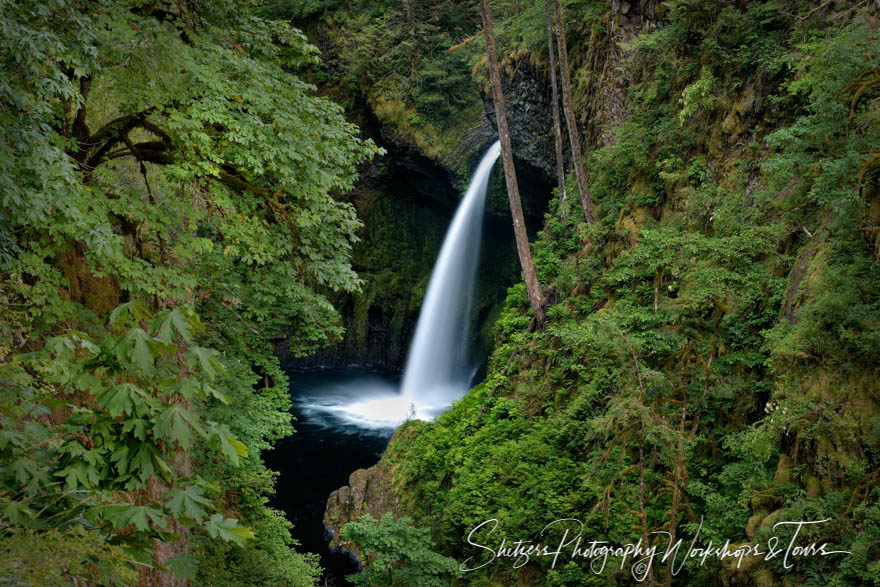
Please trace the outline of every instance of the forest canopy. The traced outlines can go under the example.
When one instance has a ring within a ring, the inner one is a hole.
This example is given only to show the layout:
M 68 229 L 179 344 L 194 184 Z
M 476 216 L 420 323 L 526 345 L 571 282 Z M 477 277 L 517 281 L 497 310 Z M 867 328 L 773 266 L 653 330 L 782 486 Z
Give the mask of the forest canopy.
M 823 520 L 800 535 L 846 556 L 802 558 L 794 571 L 777 559 L 736 566 L 729 560 L 653 566 L 653 583 L 853 585 L 880 582 L 880 33 L 878 0 L 483 0 L 495 23 L 490 43 L 476 0 L 210 0 L 0 0 L 0 582 L 42 584 L 314 584 L 321 579 L 317 555 L 298 552 L 285 516 L 268 506 L 276 476 L 259 455 L 292 431 L 288 378 L 276 354 L 280 340 L 291 358 L 306 358 L 344 337 L 343 316 L 358 329 L 353 351 L 374 343 L 370 331 L 405 332 L 423 294 L 419 273 L 442 234 L 445 210 L 477 154 L 495 139 L 502 95 L 509 110 L 511 154 L 524 185 L 559 163 L 562 179 L 538 205 L 547 212 L 520 241 L 533 260 L 537 297 L 516 282 L 501 304 L 479 310 L 491 349 L 484 380 L 432 422 L 405 422 L 376 467 L 360 476 L 393 512 L 335 511 L 336 536 L 365 555 L 359 582 L 583 585 L 631 582 L 631 564 L 598 575 L 586 564 L 534 561 L 522 569 L 494 563 L 463 575 L 458 563 L 473 556 L 468 534 L 484 520 L 498 519 L 493 540 L 531 537 L 553 519 L 577 518 L 590 538 L 615 543 L 684 538 L 766 544 L 781 520 Z M 567 140 L 554 154 L 549 81 L 558 54 Z M 450 189 L 427 203 L 396 188 L 401 171 Z M 402 160 L 401 167 L 370 163 L 382 151 L 352 120 Z
M 286 378 L 272 354 L 272 337 L 287 334 L 294 352 L 305 353 L 339 335 L 337 314 L 319 290 L 356 290 L 360 284 L 348 261 L 359 223 L 352 208 L 332 197 L 352 186 L 358 165 L 378 150 L 343 118 L 341 107 L 321 97 L 296 72 L 316 60 L 317 50 L 287 22 L 263 18 L 260 4 L 235 2 L 47 1 L 1 2 L 0 31 L 4 72 L 0 89 L 0 393 L 0 576 L 42 584 L 78 580 L 100 583 L 141 579 L 166 572 L 219 584 L 256 579 L 301 583 L 317 576 L 315 561 L 292 551 L 287 521 L 265 505 L 273 475 L 260 463 L 259 452 L 290 432 Z

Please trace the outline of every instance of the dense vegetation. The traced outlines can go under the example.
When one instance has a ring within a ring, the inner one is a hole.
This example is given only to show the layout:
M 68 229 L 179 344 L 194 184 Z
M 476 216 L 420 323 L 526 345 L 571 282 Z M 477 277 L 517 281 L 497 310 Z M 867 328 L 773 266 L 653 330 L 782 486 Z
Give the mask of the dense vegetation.
M 328 48 L 325 52 L 327 66 L 316 70 L 313 78 L 352 113 L 364 102 L 384 126 L 383 132 L 395 140 L 412 145 L 431 158 L 448 157 L 471 127 L 475 117 L 483 108 L 478 85 L 471 79 L 471 58 L 475 54 L 457 50 L 462 42 L 469 43 L 480 30 L 477 4 L 440 0 L 398 2 L 392 0 L 343 2 L 334 0 L 276 0 L 272 5 L 273 13 L 291 20 L 306 32 L 313 41 Z M 468 161 L 458 161 L 454 170 L 464 181 L 469 175 Z
M 0 582 L 37 584 L 167 582 L 173 575 L 212 584 L 312 584 L 320 571 L 313 559 L 293 551 L 288 521 L 265 505 L 274 479 L 258 456 L 273 440 L 291 433 L 286 378 L 272 355 L 272 338 L 286 332 L 293 352 L 304 354 L 338 335 L 338 315 L 320 291 L 357 289 L 360 283 L 348 262 L 358 223 L 352 207 L 333 198 L 356 180 L 356 166 L 377 151 L 372 143 L 360 140 L 338 105 L 320 97 L 296 72 L 316 61 L 316 49 L 284 21 L 268 19 L 259 3 L 102 1 L 85 3 L 71 0 L 12 2 L 0 2 L 3 74 L 0 84 L 0 297 Z
M 829 520 L 801 531 L 801 542 L 824 542 L 851 555 L 799 558 L 791 569 L 781 561 L 690 560 L 680 572 L 655 560 L 654 583 L 855 585 L 880 583 L 880 149 L 880 16 L 876 0 L 570 1 L 564 2 L 572 81 L 597 221 L 587 226 L 575 197 L 553 202 L 532 251 L 549 303 L 544 328 L 535 328 L 524 285 L 513 286 L 497 323 L 487 379 L 434 423 L 409 422 L 399 430 L 384 457 L 401 511 L 348 525 L 342 537 L 360 544 L 368 565 L 357 581 L 369 584 L 596 584 L 632 582 L 631 565 L 612 561 L 597 575 L 584 560 L 555 565 L 542 556 L 515 570 L 505 559 L 461 575 L 453 561 L 480 555 L 465 541 L 472 528 L 493 517 L 500 522 L 487 544 L 535 538 L 545 523 L 568 517 L 580 519 L 590 540 L 666 542 L 656 531 L 705 542 L 766 543 L 777 520 Z M 90 583 L 313 584 L 320 573 L 315 558 L 295 552 L 287 521 L 267 505 L 274 478 L 258 454 L 291 432 L 286 377 L 271 351 L 281 337 L 293 356 L 305 356 L 341 336 L 340 318 L 330 301 L 363 285 L 349 263 L 360 222 L 341 196 L 355 184 L 359 166 L 378 151 L 320 91 L 345 105 L 350 120 L 376 119 L 383 137 L 428 156 L 462 178 L 476 144 L 461 145 L 485 110 L 487 55 L 476 2 L 458 0 L 201 2 L 0 0 L 0 299 L 0 582 L 42 584 Z M 492 1 L 502 78 L 549 75 L 544 0 Z M 392 300 L 401 281 L 373 266 L 396 251 L 426 252 L 424 244 L 398 243 L 400 228 L 420 232 L 391 206 L 366 213 L 388 237 L 355 255 L 370 275 L 365 300 Z
M 872 2 L 760 1 L 625 3 L 583 0 L 566 3 L 577 110 L 590 138 L 587 159 L 599 221 L 588 227 L 572 208 L 563 223 L 554 204 L 534 250 L 542 283 L 557 295 L 544 330 L 534 330 L 523 285 L 510 289 L 487 379 L 434 424 L 406 424 L 384 457 L 395 473 L 388 487 L 403 499 L 402 511 L 430 529 L 442 552 L 462 560 L 481 552 L 467 545 L 468 531 L 491 517 L 500 523 L 488 544 L 536 538 L 543 524 L 567 516 L 584 521 L 584 536 L 619 544 L 642 538 L 660 544 L 659 530 L 690 540 L 700 526 L 701 541 L 766 544 L 779 520 L 830 520 L 800 533 L 802 542 L 822 541 L 851 555 L 799 559 L 796 569 L 783 568 L 781 560 L 745 564 L 691 561 L 673 579 L 701 584 L 731 580 L 767 585 L 783 581 L 842 585 L 876 583 L 880 572 L 880 411 L 876 373 L 880 350 L 880 234 L 878 36 L 880 18 Z M 601 584 L 630 581 L 630 565 L 611 565 L 598 576 L 581 560 L 551 568 L 546 557 L 516 570 L 502 560 L 465 576 L 477 584 Z M 499 50 L 509 67 L 546 64 L 543 2 L 495 3 Z M 391 36 L 405 29 L 405 7 L 353 4 L 312 14 L 336 23 L 359 22 L 362 36 L 377 26 Z M 482 38 L 457 38 L 447 29 L 455 60 L 466 54 L 477 84 L 483 84 Z M 426 21 L 447 10 L 468 8 L 472 24 L 475 5 L 439 1 Z M 672 581 L 672 566 L 654 563 L 654 582 Z M 626 28 L 622 5 L 642 18 L 640 29 Z M 423 114 L 410 91 L 397 94 L 398 103 Z M 373 54 L 393 59 L 380 38 L 368 38 Z M 417 61 L 408 82 L 418 88 L 426 79 Z M 378 80 L 398 69 L 396 64 L 369 69 Z M 386 93 L 386 86 L 366 80 L 358 91 Z M 622 97 L 611 117 L 606 111 L 617 90 Z
M 411 519 L 405 516 L 395 519 L 391 513 L 386 513 L 379 521 L 367 514 L 358 521 L 347 524 L 343 532 L 343 538 L 359 545 L 363 558 L 370 562 L 363 571 L 350 577 L 355 584 L 374 585 L 378 584 L 390 586 L 400 585 L 440 586 L 447 584 L 450 577 L 462 575 L 458 569 L 458 562 L 433 551 L 434 546 L 428 530 L 414 527 Z

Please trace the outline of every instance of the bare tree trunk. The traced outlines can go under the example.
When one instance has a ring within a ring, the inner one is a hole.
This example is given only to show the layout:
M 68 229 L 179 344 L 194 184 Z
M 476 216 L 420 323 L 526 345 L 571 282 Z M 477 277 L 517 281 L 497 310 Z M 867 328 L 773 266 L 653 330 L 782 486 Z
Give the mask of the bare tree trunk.
M 566 44 L 563 13 L 560 0 L 554 0 L 554 12 L 559 52 L 561 81 L 563 100 L 563 109 L 567 124 L 572 156 L 573 164 L 581 202 L 587 222 L 591 224 L 595 222 L 596 216 L 587 182 L 580 144 L 580 137 L 573 112 L 567 51 Z
M 489 70 L 501 147 L 503 164 L 518 253 L 527 289 L 528 298 L 538 324 L 543 324 L 545 320 L 545 300 L 539 282 L 529 246 L 513 159 L 497 57 L 489 0 L 481 0 L 481 13 L 486 41 Z
M 566 200 L 565 179 L 563 149 L 563 141 L 560 118 L 558 90 L 556 72 L 556 62 L 553 38 L 553 28 L 550 11 L 550 0 L 545 0 L 545 15 L 551 76 L 553 122 L 555 135 L 556 166 L 559 196 L 559 205 L 561 212 L 561 221 L 565 223 L 567 205 Z
M 405 0 L 406 13 L 407 17 L 407 22 L 409 26 L 411 36 L 413 33 L 415 28 L 414 23 L 413 0 Z
M 172 520 L 169 530 L 179 536 L 178 540 L 173 542 L 153 539 L 155 560 L 162 565 L 166 565 L 169 559 L 175 556 L 187 554 L 188 538 L 187 527 L 176 520 Z M 157 568 L 140 568 L 138 575 L 138 585 L 144 587 L 188 587 L 191 583 L 186 579 L 180 578 L 169 572 L 165 572 Z M 192 475 L 192 466 L 188 452 L 181 450 L 173 455 L 173 464 L 178 475 L 185 477 Z M 169 488 L 165 483 L 154 476 L 150 478 L 146 492 L 146 500 L 159 501 Z M 183 406 L 189 407 L 188 401 Z

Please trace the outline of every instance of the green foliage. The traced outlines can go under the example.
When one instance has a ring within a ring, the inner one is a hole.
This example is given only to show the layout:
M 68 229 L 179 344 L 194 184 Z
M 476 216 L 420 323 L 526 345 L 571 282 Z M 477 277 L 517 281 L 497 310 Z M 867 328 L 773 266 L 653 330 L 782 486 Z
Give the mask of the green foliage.
M 131 583 L 149 566 L 206 584 L 312 584 L 318 576 L 316 559 L 296 554 L 286 521 L 266 504 L 274 480 L 258 455 L 290 431 L 286 378 L 272 354 L 274 337 L 284 332 L 294 355 L 305 355 L 340 336 L 338 316 L 327 296 L 360 288 L 349 261 L 359 223 L 351 206 L 333 197 L 353 186 L 358 165 L 377 152 L 304 77 L 327 80 L 328 91 L 352 103 L 363 98 L 381 121 L 431 157 L 447 155 L 482 109 L 472 75 L 480 79 L 479 21 L 470 3 L 310 2 L 145 4 L 141 2 L 1 2 L 0 42 L 5 76 L 0 85 L 0 521 L 0 575 L 3 581 Z M 821 537 L 852 556 L 801 563 L 793 575 L 773 561 L 759 569 L 765 578 L 838 585 L 877 582 L 880 446 L 875 375 L 880 338 L 880 276 L 877 263 L 878 179 L 877 22 L 857 4 L 772 0 L 752 2 L 672 0 L 656 6 L 663 24 L 634 35 L 617 67 L 628 81 L 624 120 L 589 157 L 600 221 L 590 228 L 549 218 L 534 251 L 540 277 L 555 292 L 544 331 L 531 331 L 524 286 L 512 287 L 496 327 L 497 340 L 486 382 L 387 454 L 404 491 L 404 506 L 426 530 L 389 517 L 352 523 L 344 531 L 368 557 L 360 583 L 441 584 L 456 577 L 457 564 L 434 550 L 466 559 L 469 529 L 493 516 L 501 521 L 495 538 L 524 539 L 555 518 L 579 517 L 589 537 L 620 544 L 665 528 L 689 537 L 702 517 L 705 541 L 765 539 L 772 519 L 832 519 Z M 620 23 L 603 1 L 566 2 L 580 119 L 592 121 L 593 55 Z M 497 32 L 505 68 L 544 59 L 543 1 L 498 5 Z M 334 69 L 321 70 L 316 49 L 279 17 L 297 19 L 341 43 Z M 620 576 L 597 577 L 578 564 L 552 569 L 538 561 L 534 580 L 554 584 L 603 584 Z M 679 577 L 696 584 L 716 582 L 730 569 L 691 561 Z M 523 578 L 497 564 L 468 579 L 507 584 Z M 396 303 L 384 290 L 401 287 L 391 274 L 364 295 L 379 304 Z M 172 547 L 186 533 L 189 552 L 158 560 L 154 540 Z M 396 241 L 383 237 L 384 247 L 364 254 L 386 257 Z
M 274 0 L 266 3 L 265 13 L 272 18 L 281 19 L 289 19 L 296 22 L 302 21 L 308 18 L 312 18 L 321 13 L 338 7 L 341 3 L 340 0 Z
M 876 90 L 850 102 L 846 82 L 858 79 L 861 73 L 880 67 L 880 53 L 876 49 L 876 33 L 870 33 L 865 22 L 857 21 L 829 40 L 816 33 L 814 40 L 796 47 L 803 57 L 798 68 L 798 76 L 788 85 L 789 93 L 807 98 L 805 111 L 793 124 L 770 135 L 767 142 L 779 152 L 763 166 L 773 179 L 772 188 L 786 194 L 781 208 L 793 211 L 790 222 L 815 227 L 817 241 L 821 241 L 822 254 L 804 260 L 798 277 L 805 285 L 789 292 L 790 307 L 802 304 L 796 320 L 781 324 L 772 332 L 773 351 L 781 366 L 786 359 L 804 353 L 821 357 L 827 363 L 845 365 L 855 362 L 878 360 L 875 327 L 880 311 L 875 295 L 880 277 L 876 264 L 876 256 L 865 250 L 863 232 L 870 200 L 862 196 L 876 190 L 876 183 L 864 183 L 865 175 L 861 173 L 880 139 L 880 126 L 876 119 Z M 802 301 L 800 291 L 806 287 L 811 291 L 810 298 Z
M 556 294 L 544 331 L 529 331 L 528 304 L 522 285 L 511 288 L 496 327 L 496 345 L 485 380 L 440 418 L 391 446 L 385 456 L 402 488 L 403 510 L 432 531 L 444 553 L 462 560 L 480 553 L 465 541 L 471 529 L 490 517 L 500 521 L 487 545 L 533 537 L 545 523 L 568 516 L 584 522 L 584 536 L 617 544 L 643 539 L 660 545 L 650 532 L 672 529 L 688 541 L 702 518 L 701 541 L 766 542 L 773 520 L 832 520 L 803 536 L 804 542 L 822 541 L 854 555 L 799 560 L 794 570 L 768 560 L 740 573 L 719 562 L 687 563 L 675 580 L 701 585 L 729 579 L 845 585 L 876 582 L 877 473 L 880 456 L 876 376 L 880 289 L 877 259 L 877 85 L 869 80 L 878 66 L 877 19 L 850 6 L 822 7 L 796 1 L 720 2 L 675 1 L 662 3 L 663 26 L 634 36 L 617 68 L 632 83 L 625 102 L 629 118 L 606 133 L 615 139 L 590 153 L 591 186 L 602 220 L 588 228 L 550 216 L 533 250 L 541 281 Z M 499 562 L 465 576 L 476 583 L 507 584 L 527 579 L 557 586 L 629 581 L 629 564 L 596 577 L 585 562 L 550 568 L 547 560 L 532 559 L 527 573 Z M 600 32 L 619 25 L 598 2 L 571 2 L 567 14 L 576 30 Z M 508 19 L 506 37 L 532 47 L 539 33 L 529 27 L 538 3 L 523 3 L 522 25 Z M 572 76 L 584 80 L 599 75 L 587 60 Z M 655 562 L 654 581 L 661 582 L 668 567 Z
M 342 539 L 356 543 L 366 559 L 364 571 L 349 578 L 356 584 L 373 585 L 413 585 L 440 586 L 448 584 L 451 577 L 459 576 L 458 563 L 454 560 L 434 552 L 429 530 L 413 527 L 411 518 L 403 517 L 395 520 L 390 514 L 386 514 L 378 521 L 366 513 L 358 522 L 349 522 L 342 530 Z
M 114 537 L 109 542 L 128 546 L 136 558 L 148 560 L 153 547 L 144 537 L 168 539 L 172 520 L 184 525 L 201 524 L 210 535 L 217 524 L 214 502 L 204 496 L 209 485 L 199 476 L 184 475 L 175 465 L 176 455 L 189 449 L 194 440 L 220 435 L 228 442 L 237 442 L 215 424 L 200 421 L 194 406 L 212 397 L 205 391 L 214 375 L 198 363 L 186 365 L 176 358 L 186 355 L 192 333 L 202 327 L 196 315 L 186 305 L 153 317 L 138 301 L 121 306 L 111 313 L 106 333 L 96 338 L 77 332 L 48 339 L 43 350 L 18 356 L 2 367 L 3 386 L 2 481 L 0 492 L 3 516 L 8 522 L 35 531 L 55 528 L 75 532 L 80 524 Z M 119 492 L 144 492 L 160 481 L 168 487 L 160 497 L 128 503 L 120 499 Z M 250 533 L 234 519 L 223 520 L 223 539 L 241 542 Z M 176 320 L 178 335 L 169 336 L 165 318 Z M 50 414 L 57 425 L 47 425 L 44 420 L 31 417 Z M 59 410 L 70 412 L 67 417 L 59 417 Z
M 353 185 L 359 165 L 378 151 L 345 120 L 340 107 L 321 97 L 296 73 L 317 63 L 317 49 L 287 23 L 270 17 L 262 4 L 178 2 L 171 6 L 107 0 L 87 4 L 56 0 L 49 2 L 0 2 L 4 82 L 0 84 L 0 293 L 5 305 L 0 317 L 0 413 L 0 497 L 4 548 L 21 554 L 22 535 L 43 536 L 56 564 L 52 580 L 103 582 L 102 576 L 132 577 L 133 568 L 168 570 L 182 576 L 201 576 L 208 560 L 220 583 L 250 585 L 251 575 L 220 563 L 213 548 L 238 559 L 274 560 L 264 566 L 265 583 L 311 583 L 317 574 L 316 562 L 292 551 L 288 528 L 265 503 L 273 482 L 258 456 L 273 440 L 291 433 L 286 380 L 271 352 L 273 337 L 286 333 L 295 354 L 304 354 L 339 337 L 338 315 L 321 291 L 354 291 L 361 285 L 348 260 L 359 224 L 352 207 L 333 197 Z M 199 557 L 181 554 L 166 563 L 153 557 L 154 540 L 175 545 L 185 535 Z M 42 569 L 37 549 L 26 564 L 4 568 L 4 578 L 28 580 L 28 569 Z M 90 548 L 95 554 L 92 563 L 81 555 Z M 64 536 L 71 544 L 56 549 Z
M 684 89 L 680 101 L 682 108 L 679 114 L 679 119 L 682 124 L 696 112 L 701 109 L 711 110 L 718 100 L 713 96 L 713 88 L 715 81 L 710 71 L 704 69 L 699 79 Z
M 311 586 L 316 584 L 321 574 L 316 555 L 297 555 L 292 549 L 297 545 L 291 540 L 289 530 L 291 524 L 285 520 L 282 513 L 270 510 L 261 514 L 252 528 L 256 536 L 254 540 L 248 542 L 246 548 L 236 545 L 232 542 L 208 543 L 201 541 L 193 549 L 198 554 L 199 562 L 195 578 L 198 584 L 215 585 L 279 585 Z
M 32 585 L 69 585 L 76 579 L 92 578 L 104 585 L 123 585 L 136 583 L 137 575 L 131 566 L 120 566 L 119 561 L 129 559 L 130 555 L 124 547 L 111 544 L 101 539 L 99 534 L 88 531 L 80 526 L 73 526 L 64 530 L 56 528 L 41 530 L 32 530 L 20 528 L 7 529 L 0 552 L 0 577 L 5 582 Z
M 309 19 L 309 25 L 320 30 L 332 40 L 339 52 L 333 67 L 319 73 L 329 89 L 358 116 L 364 103 L 398 140 L 412 144 L 431 157 L 449 156 L 483 109 L 480 96 L 471 79 L 470 51 L 466 47 L 478 31 L 479 17 L 475 7 L 467 3 L 436 0 L 425 2 L 370 2 L 360 0 L 346 3 L 328 2 Z M 310 2 L 294 10 L 309 10 Z

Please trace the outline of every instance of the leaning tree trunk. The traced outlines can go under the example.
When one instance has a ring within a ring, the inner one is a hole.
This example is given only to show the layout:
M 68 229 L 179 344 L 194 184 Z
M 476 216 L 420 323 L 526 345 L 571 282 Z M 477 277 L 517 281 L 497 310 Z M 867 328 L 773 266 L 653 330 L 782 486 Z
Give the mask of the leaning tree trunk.
M 571 148 L 572 160 L 579 191 L 580 198 L 586 220 L 590 224 L 595 223 L 596 216 L 587 182 L 580 144 L 580 137 L 573 112 L 567 51 L 566 44 L 563 13 L 560 0 L 554 0 L 554 8 L 560 63 L 560 73 L 563 98 L 563 109 L 567 124 Z
M 556 164 L 559 198 L 559 205 L 561 212 L 561 221 L 565 223 L 567 210 L 563 151 L 563 141 L 560 118 L 558 88 L 557 84 L 555 51 L 553 41 L 553 28 L 550 11 L 550 0 L 545 0 L 545 15 L 551 78 L 553 123 L 554 127 L 555 139 Z
M 543 324 L 545 320 L 545 300 L 539 282 L 529 246 L 513 159 L 497 57 L 489 0 L 481 0 L 481 13 L 486 41 L 489 71 L 501 147 L 502 158 L 518 253 L 527 289 L 528 297 L 538 325 Z

